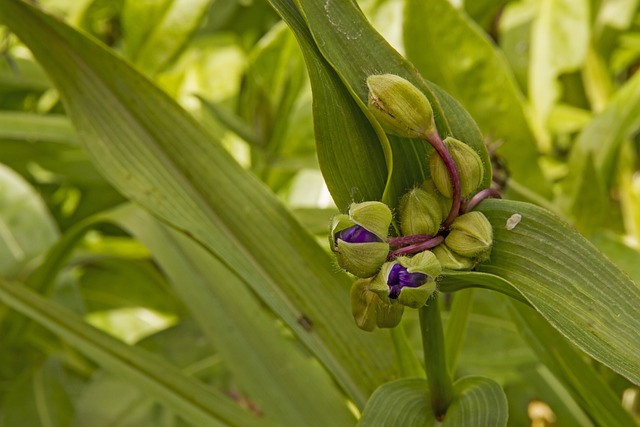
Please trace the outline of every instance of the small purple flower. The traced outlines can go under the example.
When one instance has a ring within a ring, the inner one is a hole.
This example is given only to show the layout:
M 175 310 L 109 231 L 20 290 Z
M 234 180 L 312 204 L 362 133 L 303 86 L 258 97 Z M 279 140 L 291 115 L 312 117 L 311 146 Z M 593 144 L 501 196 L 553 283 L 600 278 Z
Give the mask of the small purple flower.
M 339 239 L 349 243 L 359 243 L 380 242 L 382 241 L 378 236 L 359 225 L 354 225 L 335 234 L 335 239 L 338 240 Z
M 428 280 L 428 275 L 421 273 L 411 273 L 406 270 L 408 269 L 399 264 L 394 264 L 390 270 L 387 279 L 387 284 L 389 287 L 389 298 L 393 299 L 397 299 L 400 293 L 402 288 L 407 287 L 415 288 L 421 286 Z

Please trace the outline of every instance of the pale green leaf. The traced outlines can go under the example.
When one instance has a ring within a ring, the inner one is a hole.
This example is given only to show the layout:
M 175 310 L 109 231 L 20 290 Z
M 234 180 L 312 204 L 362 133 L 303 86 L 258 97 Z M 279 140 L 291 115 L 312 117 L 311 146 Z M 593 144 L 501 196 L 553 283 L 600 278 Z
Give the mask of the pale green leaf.
M 149 0 L 145 1 L 135 0 L 130 0 L 125 2 L 122 16 L 123 30 L 126 34 L 125 53 L 140 69 L 146 72 L 153 73 L 160 71 L 174 59 L 197 29 L 213 0 Z
M 408 58 L 415 64 L 425 78 L 441 86 L 460 102 L 472 115 L 485 135 L 495 141 L 500 141 L 498 152 L 506 160 L 512 177 L 522 184 L 543 195 L 550 196 L 549 188 L 537 163 L 530 160 L 537 158 L 538 154 L 536 139 L 528 124 L 524 98 L 502 54 L 494 45 L 485 32 L 461 11 L 456 9 L 446 0 L 425 1 L 419 0 L 408 0 L 405 6 L 404 29 L 404 42 Z
M 129 346 L 88 325 L 79 317 L 60 306 L 34 293 L 21 284 L 0 281 L 0 299 L 7 305 L 32 319 L 59 336 L 87 356 L 122 378 L 132 382 L 146 393 L 169 407 L 196 425 L 219 426 L 223 425 L 244 426 L 266 426 L 271 424 L 252 415 L 235 405 L 222 393 L 214 390 L 197 381 L 187 377 L 175 368 L 156 356 L 142 349 Z
M 531 59 L 529 63 L 529 76 L 528 93 L 536 118 L 543 125 L 559 95 L 557 78 L 562 73 L 575 70 L 585 61 L 590 35 L 590 2 L 586 0 L 541 0 L 538 12 L 535 16 L 532 27 L 531 40 Z
M 254 178 L 241 169 L 216 141 L 212 140 L 195 121 L 146 79 L 106 49 L 94 43 L 68 27 L 19 1 L 0 2 L 0 18 L 11 27 L 45 67 L 63 95 L 69 114 L 82 136 L 82 142 L 98 168 L 123 194 L 150 210 L 153 214 L 195 238 L 214 254 L 263 300 L 293 331 L 329 371 L 357 404 L 362 404 L 377 385 L 395 374 L 392 351 L 379 350 L 390 348 L 388 336 L 378 334 L 363 334 L 354 324 L 348 305 L 349 278 L 335 269 L 329 256 L 300 225 L 286 208 Z M 299 319 L 309 319 L 314 326 L 310 332 Z
M 0 115 L 0 140 L 4 139 L 19 140 L 27 142 L 42 141 L 47 141 L 64 143 L 75 142 L 75 132 L 70 122 L 66 117 L 58 115 L 43 115 L 19 112 L 2 112 Z
M 33 259 L 47 250 L 56 240 L 58 236 L 57 227 L 39 194 L 18 174 L 0 163 L 0 277 L 11 277 L 17 274 Z

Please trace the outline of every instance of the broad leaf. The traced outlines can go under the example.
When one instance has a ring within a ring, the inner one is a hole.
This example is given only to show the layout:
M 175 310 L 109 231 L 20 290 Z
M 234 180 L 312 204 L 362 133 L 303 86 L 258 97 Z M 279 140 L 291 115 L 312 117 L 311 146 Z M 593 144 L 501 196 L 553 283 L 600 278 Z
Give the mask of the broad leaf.
M 512 178 L 542 195 L 550 196 L 549 188 L 537 163 L 530 160 L 538 157 L 536 141 L 527 121 L 524 97 L 520 91 L 504 57 L 496 48 L 483 30 L 479 27 L 461 11 L 456 9 L 446 0 L 408 0 L 405 6 L 404 29 L 404 43 L 408 57 L 425 77 L 444 88 L 466 108 L 477 122 L 485 135 L 501 143 L 498 152 L 507 162 Z
M 69 113 L 92 160 L 107 179 L 124 194 L 163 220 L 184 231 L 202 244 L 229 268 L 273 310 L 323 364 L 357 404 L 362 404 L 378 384 L 395 375 L 394 360 L 390 348 L 388 337 L 380 334 L 362 334 L 354 324 L 347 305 L 350 281 L 347 276 L 336 271 L 329 256 L 302 227 L 285 207 L 253 177 L 242 170 L 219 144 L 211 139 L 193 119 L 146 79 L 110 52 L 65 25 L 22 2 L 13 0 L 0 2 L 0 17 L 32 50 L 61 91 Z M 309 329 L 300 319 L 308 319 L 313 326 Z
M 581 235 L 554 215 L 543 209 L 524 203 L 502 200 L 488 200 L 481 203 L 479 208 L 492 222 L 494 233 L 494 243 L 490 261 L 479 265 L 477 270 L 497 276 L 501 286 L 510 283 L 546 320 L 573 343 L 592 357 L 636 383 L 640 383 L 640 339 L 638 333 L 640 329 L 640 319 L 635 314 L 640 304 L 640 287 Z M 521 215 L 521 220 L 512 228 L 506 228 L 506 221 L 515 214 Z
M 422 427 L 439 426 L 447 427 L 484 426 L 490 426 L 495 427 L 506 426 L 508 415 L 507 401 L 504 393 L 499 385 L 491 380 L 479 377 L 468 377 L 458 380 L 454 385 L 454 398 L 443 420 L 437 420 L 431 408 L 427 381 L 422 379 L 403 379 L 388 383 L 380 387 L 372 396 L 359 422 L 357 427 L 390 426 Z

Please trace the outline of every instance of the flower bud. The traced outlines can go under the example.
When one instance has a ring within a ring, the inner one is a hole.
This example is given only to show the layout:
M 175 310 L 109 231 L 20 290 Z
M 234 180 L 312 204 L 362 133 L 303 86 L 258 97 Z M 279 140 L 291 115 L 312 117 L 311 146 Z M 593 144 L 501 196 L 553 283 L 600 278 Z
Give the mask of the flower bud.
M 452 203 L 452 199 L 446 197 L 438 190 L 433 182 L 434 181 L 430 179 L 424 181 L 421 187 L 422 189 L 431 195 L 436 198 L 443 214 L 443 217 L 447 215 L 451 208 Z
M 330 246 L 336 257 L 339 266 L 355 276 L 364 278 L 374 276 L 386 260 L 390 248 L 386 241 L 389 227 L 392 219 L 391 211 L 386 205 L 380 202 L 363 202 L 365 203 L 352 204 L 349 211 L 349 215 L 341 214 L 334 217 L 331 222 L 330 229 Z
M 426 234 L 436 234 L 443 219 L 443 215 L 439 202 L 436 197 L 419 188 L 415 188 L 403 196 L 400 202 L 400 227 L 403 235 Z
M 451 137 L 448 137 L 443 141 L 453 160 L 460 180 L 461 197 L 465 197 L 471 194 L 479 187 L 483 180 L 484 170 L 482 162 L 478 154 L 468 145 Z M 431 176 L 436 187 L 444 196 L 450 198 L 453 196 L 453 192 L 450 174 L 444 162 L 438 153 L 434 152 L 429 159 L 429 164 Z
M 371 279 L 358 279 L 353 284 L 350 292 L 352 309 L 352 314 L 358 327 L 366 331 L 373 331 L 376 326 L 382 328 L 391 328 L 398 325 L 402 317 L 404 306 L 386 298 L 383 299 L 369 289 Z
M 493 241 L 492 227 L 485 215 L 477 211 L 472 211 L 457 217 L 451 225 L 450 231 L 445 240 L 445 244 L 452 251 L 459 255 L 466 257 L 484 259 L 488 257 Z
M 441 264 L 442 268 L 452 270 L 467 270 L 471 269 L 474 265 L 474 260 L 470 258 L 464 257 L 455 253 L 448 248 L 445 244 L 440 244 L 432 250 L 433 253 Z
M 441 266 L 434 254 L 429 251 L 423 251 L 412 257 L 399 257 L 394 261 L 385 263 L 381 270 L 371 283 L 371 290 L 376 293 L 382 298 L 386 297 L 408 307 L 417 308 L 422 307 L 436 289 L 435 278 L 441 273 Z
M 431 105 L 425 95 L 411 83 L 404 78 L 391 74 L 372 75 L 367 78 L 367 85 L 369 89 L 368 106 L 373 115 L 387 133 L 407 138 L 423 138 L 436 131 Z

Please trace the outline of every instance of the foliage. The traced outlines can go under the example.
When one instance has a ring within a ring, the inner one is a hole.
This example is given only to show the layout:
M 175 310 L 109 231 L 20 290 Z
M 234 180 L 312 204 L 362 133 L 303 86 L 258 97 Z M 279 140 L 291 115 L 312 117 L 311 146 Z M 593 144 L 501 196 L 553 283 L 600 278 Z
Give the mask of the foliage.
M 0 66 L 0 300 L 1 422 L 5 426 L 363 425 L 527 425 L 634 426 L 640 417 L 640 272 L 638 268 L 640 232 L 640 121 L 638 1 L 553 0 L 452 2 L 445 0 L 271 1 L 83 0 L 78 2 L 3 0 L 0 4 L 0 23 L 4 25 Z M 329 218 L 356 202 L 380 200 L 398 211 L 402 195 L 430 177 L 431 146 L 421 139 L 387 134 L 368 107 L 368 76 L 389 73 L 406 79 L 427 97 L 440 136 L 457 138 L 473 149 L 484 172 L 483 188 L 492 183 L 504 199 L 484 201 L 477 206 L 493 226 L 492 254 L 469 271 L 444 271 L 437 279 L 438 293 L 419 311 L 407 309 L 398 328 L 363 332 L 354 323 L 349 302 L 350 276 L 338 268 L 325 241 Z M 445 417 L 437 411 L 444 395 Z

